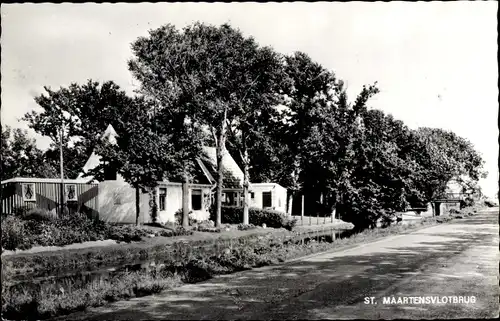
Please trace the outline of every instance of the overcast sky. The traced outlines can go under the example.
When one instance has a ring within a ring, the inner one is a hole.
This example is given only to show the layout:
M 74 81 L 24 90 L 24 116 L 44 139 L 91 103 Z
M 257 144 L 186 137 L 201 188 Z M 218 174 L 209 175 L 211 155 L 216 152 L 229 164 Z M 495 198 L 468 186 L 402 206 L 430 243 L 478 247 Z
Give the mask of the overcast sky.
M 82 83 L 90 78 L 101 81 L 112 80 L 131 93 L 135 85 L 125 63 L 131 56 L 130 43 L 138 37 L 147 35 L 147 30 L 171 22 L 180 28 L 195 21 L 217 24 L 228 22 L 248 36 L 254 36 L 260 44 L 272 46 L 282 54 L 302 50 L 347 82 L 352 100 L 362 85 L 377 81 L 382 92 L 370 102 L 371 107 L 379 108 L 402 120 L 413 129 L 422 126 L 439 127 L 451 130 L 473 142 L 485 159 L 489 177 L 482 184 L 485 193 L 493 196 L 498 191 L 498 116 L 497 17 L 497 2 L 459 2 L 380 3 L 355 2 L 345 3 L 246 3 L 212 4 L 208 3 L 174 4 L 21 4 L 1 5 L 2 81 L 2 124 L 26 128 L 18 119 L 25 113 L 37 107 L 32 97 L 42 92 L 44 85 L 56 88 L 74 82 Z M 37 137 L 41 148 L 47 147 L 48 141 Z

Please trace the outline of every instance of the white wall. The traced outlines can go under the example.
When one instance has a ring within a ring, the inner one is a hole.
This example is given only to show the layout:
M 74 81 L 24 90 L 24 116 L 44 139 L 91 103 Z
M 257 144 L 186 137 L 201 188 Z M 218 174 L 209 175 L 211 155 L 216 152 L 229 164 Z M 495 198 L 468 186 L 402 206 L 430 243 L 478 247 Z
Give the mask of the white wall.
M 271 208 L 278 211 L 286 212 L 286 201 L 287 193 L 286 189 L 278 184 L 270 183 L 252 183 L 251 186 L 251 190 L 254 194 L 254 199 L 250 199 L 250 207 L 263 208 L 263 203 L 262 192 L 271 192 L 272 201 Z
M 162 184 L 161 188 L 166 188 L 166 210 L 163 211 L 159 210 L 158 215 L 157 221 L 161 223 L 174 222 L 175 214 L 176 210 L 182 209 L 182 186 L 163 186 Z M 159 187 L 157 189 L 157 197 L 156 202 L 159 207 Z
M 169 222 L 175 221 L 175 213 L 180 210 L 182 210 L 182 201 L 183 197 L 182 192 L 182 184 L 162 184 L 158 187 L 157 194 L 157 199 L 156 201 L 159 206 L 159 188 L 166 188 L 166 211 L 158 211 L 158 222 L 164 223 Z M 189 216 L 197 220 L 209 220 L 209 215 L 210 197 L 209 199 L 210 187 L 195 187 L 190 188 L 189 201 L 189 208 L 192 212 Z M 191 196 L 191 189 L 202 189 L 202 210 L 192 211 Z
M 114 223 L 136 223 L 136 213 L 135 190 L 128 184 L 122 181 L 105 181 L 98 184 L 98 196 L 99 218 L 104 221 Z M 149 207 L 149 194 L 140 192 L 140 212 L 139 223 L 146 223 L 150 222 Z

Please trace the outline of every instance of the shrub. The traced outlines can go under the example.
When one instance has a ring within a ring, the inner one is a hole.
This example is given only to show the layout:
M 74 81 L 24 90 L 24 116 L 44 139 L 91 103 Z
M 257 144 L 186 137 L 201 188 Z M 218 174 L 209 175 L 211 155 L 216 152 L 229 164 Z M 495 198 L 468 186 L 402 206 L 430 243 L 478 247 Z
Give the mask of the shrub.
M 183 212 L 182 208 L 175 212 L 174 217 L 175 223 L 178 225 L 182 225 L 182 218 Z M 190 211 L 188 217 L 189 215 L 188 219 L 189 223 L 188 223 L 190 226 L 194 224 L 196 221 L 192 216 L 192 211 Z
M 197 231 L 203 232 L 207 232 L 220 233 L 221 231 L 221 229 L 219 228 L 215 228 L 213 222 L 209 221 L 203 221 L 205 222 L 200 222 L 194 225 L 193 229 Z
M 492 207 L 499 206 L 496 203 L 490 200 L 484 200 L 484 204 L 488 207 Z
M 2 238 L 1 240 L 2 248 L 8 250 L 23 249 L 27 249 L 33 247 L 29 239 L 29 234 L 26 229 L 25 222 L 19 218 L 12 215 L 9 215 L 2 219 L 1 226 L 1 234 Z
M 287 218 L 285 222 L 283 227 L 286 229 L 290 231 L 292 231 L 294 227 L 295 227 L 297 223 L 297 219 L 293 218 L 294 219 Z
M 473 198 L 469 197 L 464 198 L 466 199 L 460 201 L 460 209 L 467 208 L 465 207 L 470 207 L 474 206 L 475 202 Z
M 124 242 L 129 243 L 132 241 L 140 241 L 143 237 L 147 235 L 147 231 L 128 225 L 121 225 L 117 226 L 113 226 L 108 236 L 111 239 L 116 240 L 120 242 Z
M 297 222 L 289 219 L 285 213 L 279 211 L 254 208 L 249 208 L 249 223 L 257 226 L 261 226 L 265 223 L 267 227 L 278 228 L 285 228 L 290 229 L 294 227 Z M 221 211 L 222 217 L 221 216 L 222 223 L 235 224 L 239 224 L 243 222 L 243 208 L 235 206 L 223 206 Z M 212 208 L 210 215 L 210 219 L 215 221 L 215 212 Z
M 177 226 L 174 231 L 173 236 L 191 235 L 194 233 L 192 231 L 188 230 L 187 230 L 181 226 Z
M 244 224 L 240 223 L 242 224 L 238 224 L 237 229 L 240 230 L 249 230 L 257 228 L 255 225 L 251 224 Z
M 21 217 L 27 214 L 30 209 L 27 205 L 22 205 L 24 206 L 18 206 L 13 209 L 13 214 Z
M 453 208 L 452 207 L 449 211 L 449 214 L 461 214 L 461 211 Z
M 28 211 L 23 215 L 22 214 L 22 218 L 26 220 L 41 221 L 52 221 L 56 219 L 57 218 L 56 213 L 48 210 L 39 208 L 35 208 Z
M 89 218 L 88 215 L 81 213 L 76 213 L 56 219 L 50 216 L 48 211 L 39 210 L 35 210 L 21 218 L 13 215 L 7 215 L 2 218 L 2 247 L 7 250 L 24 249 L 28 249 L 34 246 L 62 246 L 75 243 L 108 239 L 112 239 L 121 242 L 126 242 L 139 241 L 148 234 L 150 234 L 168 237 L 182 235 L 191 235 L 193 231 L 188 231 L 179 226 L 167 230 L 157 231 L 150 230 L 130 225 L 111 225 L 105 222 Z

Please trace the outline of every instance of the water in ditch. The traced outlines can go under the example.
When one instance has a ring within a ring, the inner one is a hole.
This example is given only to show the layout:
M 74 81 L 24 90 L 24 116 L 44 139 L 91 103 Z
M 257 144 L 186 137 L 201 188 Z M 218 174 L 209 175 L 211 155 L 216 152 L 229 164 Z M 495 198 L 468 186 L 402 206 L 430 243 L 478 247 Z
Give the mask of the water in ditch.
M 87 271 L 83 271 L 76 273 L 70 273 L 61 275 L 45 276 L 32 278 L 21 275 L 14 276 L 9 282 L 12 290 L 19 291 L 29 291 L 40 292 L 43 288 L 43 291 L 68 291 L 71 289 L 79 289 L 91 284 L 98 286 L 98 285 L 131 272 L 154 273 L 164 272 L 164 266 L 165 260 L 153 260 L 149 260 L 129 263 L 118 266 L 114 266 L 97 270 Z M 327 230 L 308 233 L 297 234 L 283 242 L 285 246 L 290 243 L 299 244 L 307 244 L 313 242 L 324 243 L 322 242 L 331 243 L 338 239 L 348 238 L 356 233 L 352 230 L 345 230 L 341 231 L 337 230 Z

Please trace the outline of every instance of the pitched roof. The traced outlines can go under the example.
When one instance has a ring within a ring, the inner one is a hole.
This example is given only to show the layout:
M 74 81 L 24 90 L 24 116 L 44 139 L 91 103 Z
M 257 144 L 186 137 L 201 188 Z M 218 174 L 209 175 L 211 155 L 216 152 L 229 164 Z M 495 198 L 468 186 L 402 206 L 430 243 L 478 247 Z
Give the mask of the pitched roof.
M 214 184 L 217 173 L 216 148 L 207 146 L 203 146 L 203 153 L 197 160 L 199 166 L 195 167 L 193 175 L 193 183 L 198 184 Z M 243 184 L 243 173 L 228 151 L 226 149 L 223 159 L 224 174 L 223 185 L 224 188 L 242 188 Z M 101 158 L 97 153 L 93 152 L 84 166 L 78 178 L 88 181 L 92 181 L 93 177 L 89 176 L 85 177 L 83 175 L 89 171 L 97 167 L 101 163 Z M 116 140 L 117 134 L 112 125 L 108 125 L 106 130 L 101 137 L 101 139 L 108 139 L 112 144 L 116 144 Z
M 78 176 L 78 178 L 82 178 L 86 180 L 90 181 L 94 180 L 92 176 L 88 176 L 84 177 L 84 174 L 95 168 L 99 165 L 101 161 L 101 157 L 93 151 L 91 155 L 87 161 L 82 169 L 82 171 Z M 116 137 L 118 136 L 116 132 L 111 124 L 110 123 L 102 135 L 100 139 L 105 140 L 103 139 L 107 139 L 111 144 L 116 144 Z
M 240 189 L 243 185 L 243 179 L 244 175 L 240 168 L 232 157 L 226 149 L 224 154 L 222 162 L 224 170 L 223 171 L 223 188 L 236 188 Z M 217 178 L 217 167 L 216 148 L 212 147 L 204 146 L 203 149 L 203 155 L 199 158 L 205 166 L 209 173 L 212 178 Z

